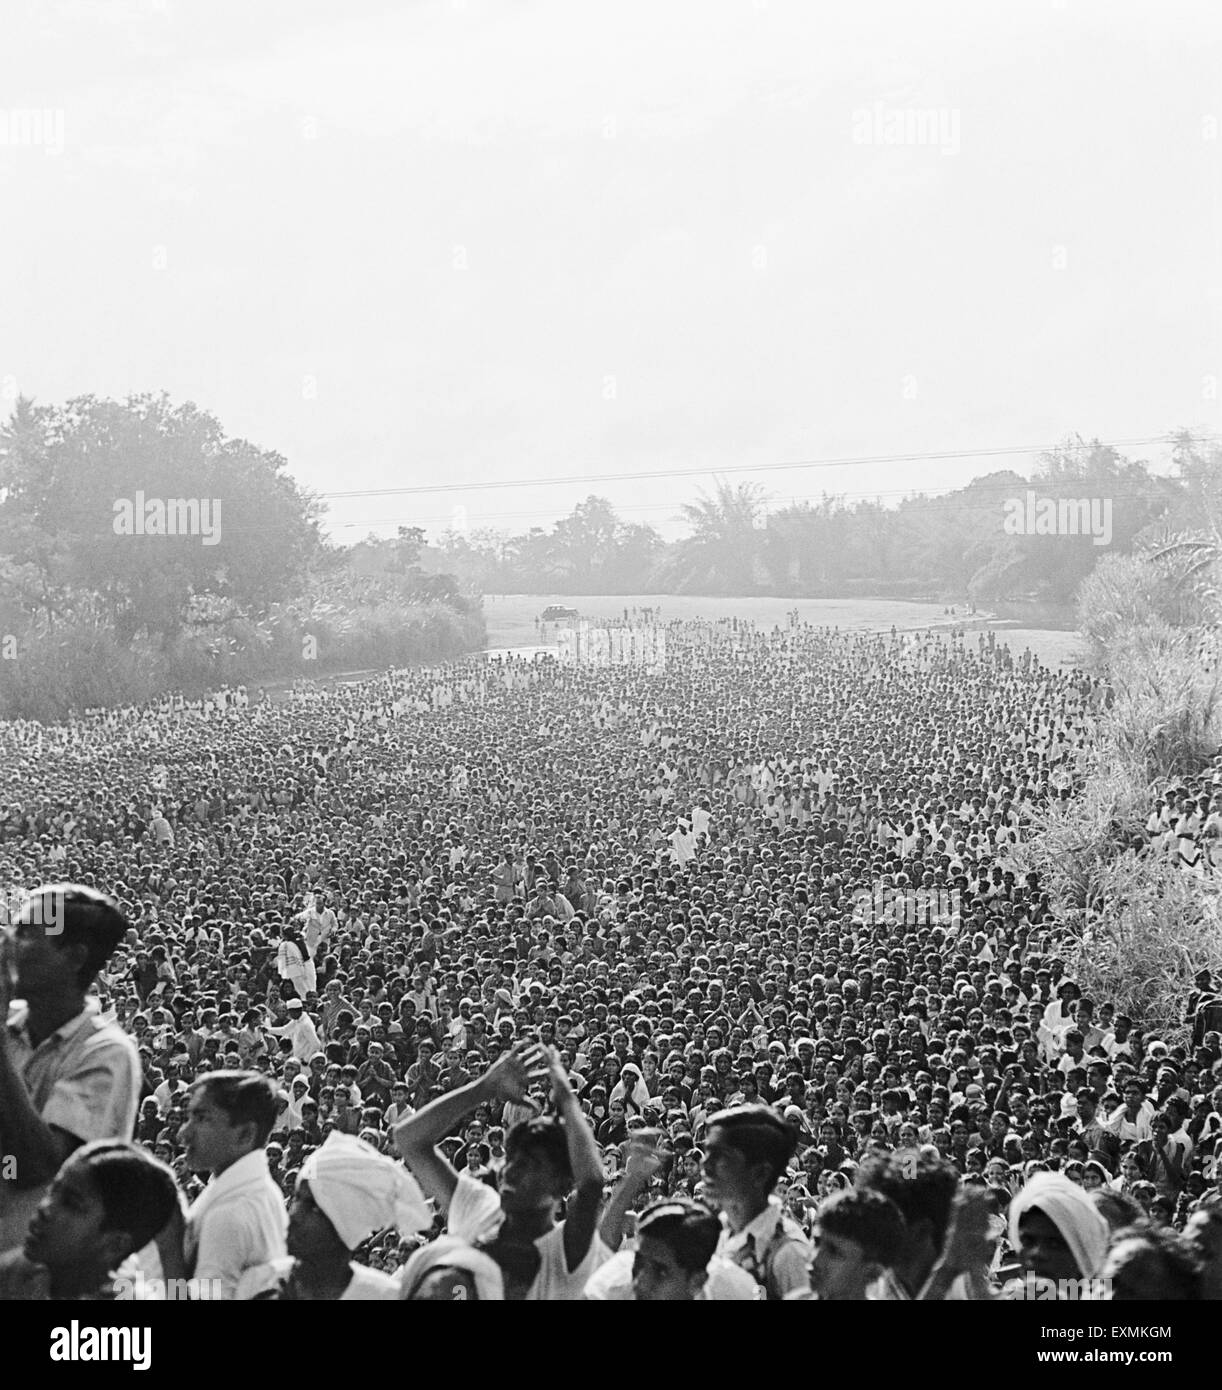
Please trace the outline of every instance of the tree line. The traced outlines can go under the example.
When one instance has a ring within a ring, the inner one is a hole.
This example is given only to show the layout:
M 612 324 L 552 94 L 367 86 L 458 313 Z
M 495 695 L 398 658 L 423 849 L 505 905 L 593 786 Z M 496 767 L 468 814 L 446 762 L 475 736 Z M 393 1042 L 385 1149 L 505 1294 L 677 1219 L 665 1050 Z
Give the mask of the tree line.
M 1008 469 L 977 477 L 964 487 L 938 496 L 914 494 L 893 505 L 830 495 L 770 510 L 761 485 L 721 483 L 681 508 L 687 534 L 668 543 L 649 525 L 624 521 L 605 498 L 590 496 L 556 524 L 512 535 L 492 529 L 444 533 L 426 552 L 426 561 L 483 592 L 756 594 L 814 597 L 888 596 L 985 603 L 1006 599 L 1028 599 L 1069 608 L 1079 587 L 1103 554 L 1129 554 L 1145 538 L 1190 529 L 1199 519 L 1203 482 L 1222 473 L 1222 447 L 1186 431 L 1171 437 L 1171 472 L 1155 474 L 1148 461 L 1126 458 L 1108 444 L 1074 438 L 1038 458 L 1030 479 Z M 1086 533 L 1106 518 L 1106 536 Z

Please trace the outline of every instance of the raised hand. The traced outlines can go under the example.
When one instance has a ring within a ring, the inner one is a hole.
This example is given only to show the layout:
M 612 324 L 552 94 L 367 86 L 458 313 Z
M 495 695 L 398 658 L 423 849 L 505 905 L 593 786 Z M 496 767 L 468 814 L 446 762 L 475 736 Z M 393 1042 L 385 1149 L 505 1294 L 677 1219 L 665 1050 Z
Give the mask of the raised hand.
M 551 1082 L 553 1102 L 559 1107 L 568 1099 L 572 1099 L 574 1095 L 567 1071 L 560 1058 L 558 1050 L 553 1047 L 539 1049 L 543 1054 L 546 1073 Z
M 489 1068 L 484 1078 L 484 1087 L 494 1099 L 515 1104 L 534 1104 L 528 1093 L 532 1082 L 548 1074 L 548 1060 L 545 1049 L 537 1043 L 519 1043 L 503 1055 Z
M 659 1136 L 658 1132 L 638 1131 L 636 1136 L 629 1142 L 624 1177 L 644 1187 L 660 1169 L 666 1156 L 657 1147 Z
M 987 1199 L 981 1194 L 964 1190 L 957 1196 L 952 1210 L 950 1226 L 941 1260 L 948 1269 L 965 1272 L 987 1267 L 992 1259 L 995 1241 L 992 1229 L 993 1212 Z

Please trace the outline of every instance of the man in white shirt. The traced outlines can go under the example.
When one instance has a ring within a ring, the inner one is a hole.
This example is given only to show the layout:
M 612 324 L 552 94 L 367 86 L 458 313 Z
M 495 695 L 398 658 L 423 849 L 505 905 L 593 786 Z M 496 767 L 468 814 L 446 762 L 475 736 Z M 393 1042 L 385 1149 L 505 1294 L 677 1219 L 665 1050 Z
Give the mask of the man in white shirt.
M 601 1154 L 557 1053 L 537 1046 L 522 1045 L 502 1055 L 483 1077 L 434 1101 L 395 1127 L 395 1142 L 424 1191 L 447 1214 L 448 1232 L 484 1249 L 502 1268 L 507 1298 L 546 1301 L 579 1301 L 593 1271 L 611 1254 L 597 1232 L 604 1178 Z M 479 1180 L 456 1172 L 436 1146 L 481 1104 L 526 1104 L 531 1081 L 549 1078 L 560 1121 L 534 1118 L 514 1127 L 508 1135 L 499 1194 Z M 568 1198 L 563 1221 L 556 1220 L 559 1204 Z
M 1151 1123 L 1156 1112 L 1154 1104 L 1148 1099 L 1141 1083 L 1135 1079 L 1129 1079 L 1123 1089 L 1124 1104 L 1116 1108 L 1104 1123 L 1104 1128 L 1119 1137 L 1122 1142 L 1141 1142 L 1152 1137 Z
M 179 1135 L 185 1147 L 187 1165 L 193 1172 L 211 1172 L 212 1179 L 185 1216 L 185 1227 L 180 1216 L 157 1240 L 166 1278 L 190 1278 L 193 1297 L 232 1300 L 244 1271 L 286 1255 L 287 1212 L 283 1195 L 269 1174 L 265 1146 L 278 1114 L 277 1094 L 268 1078 L 256 1072 L 222 1071 L 206 1074 L 191 1087 L 187 1121 Z
M 125 918 L 113 901 L 85 886 L 58 884 L 34 890 L 16 917 L 12 945 L 0 936 L 0 1020 L 8 1019 L 0 1029 L 0 1153 L 13 1159 L 17 1177 L 0 1179 L 0 1250 L 20 1243 L 44 1192 L 65 1158 L 79 1146 L 95 1139 L 131 1139 L 136 1120 L 141 1071 L 135 1044 L 118 1022 L 102 1019 L 96 998 L 86 996 L 97 975 L 129 929 Z M 10 990 L 19 1002 L 10 1005 Z
M 294 919 L 303 923 L 303 936 L 310 960 L 317 961 L 320 949 L 337 928 L 337 920 L 335 914 L 327 904 L 326 894 L 321 891 L 305 910 Z
M 277 1037 L 288 1037 L 292 1044 L 293 1056 L 304 1063 L 322 1049 L 322 1044 L 312 1019 L 305 1012 L 301 1000 L 295 998 L 288 1001 L 289 1021 L 283 1025 L 268 1025 L 267 1031 Z

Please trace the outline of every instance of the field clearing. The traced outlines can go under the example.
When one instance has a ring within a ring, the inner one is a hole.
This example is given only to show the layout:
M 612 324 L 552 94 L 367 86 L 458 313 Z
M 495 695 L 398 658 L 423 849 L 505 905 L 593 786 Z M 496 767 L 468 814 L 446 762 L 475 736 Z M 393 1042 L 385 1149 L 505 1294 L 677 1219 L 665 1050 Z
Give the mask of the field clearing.
M 489 649 L 537 648 L 541 642 L 551 644 L 554 628 L 542 637 L 534 621 L 550 603 L 575 608 L 583 618 L 623 618 L 625 608 L 659 608 L 662 620 L 737 617 L 765 627 L 786 626 L 788 613 L 796 608 L 802 620 L 818 624 L 868 630 L 917 629 L 953 624 L 941 605 L 888 599 L 823 599 L 655 595 L 484 595 Z M 996 635 L 1017 654 L 1029 647 L 1040 659 L 1051 666 L 1072 665 L 1080 644 L 1077 633 L 1048 630 L 999 628 Z M 966 618 L 961 608 L 954 618 Z

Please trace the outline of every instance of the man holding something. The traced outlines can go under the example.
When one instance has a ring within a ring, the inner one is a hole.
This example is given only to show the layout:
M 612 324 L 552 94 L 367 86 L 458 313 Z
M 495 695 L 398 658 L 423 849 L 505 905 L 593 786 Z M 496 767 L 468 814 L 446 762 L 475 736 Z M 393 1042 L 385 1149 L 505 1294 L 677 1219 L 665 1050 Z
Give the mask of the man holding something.
M 503 1054 L 480 1079 L 441 1097 L 400 1123 L 395 1130 L 396 1144 L 424 1190 L 448 1216 L 448 1232 L 484 1249 L 501 1267 L 507 1299 L 580 1300 L 588 1278 L 610 1253 L 597 1232 L 604 1180 L 600 1151 L 556 1051 L 522 1042 Z M 527 1105 L 531 1082 L 544 1076 L 550 1079 L 557 1117 L 534 1117 L 515 1124 L 507 1135 L 499 1193 L 467 1173 L 458 1174 L 436 1146 L 480 1106 Z M 567 1201 L 564 1220 L 556 1220 L 561 1201 Z

